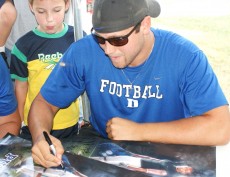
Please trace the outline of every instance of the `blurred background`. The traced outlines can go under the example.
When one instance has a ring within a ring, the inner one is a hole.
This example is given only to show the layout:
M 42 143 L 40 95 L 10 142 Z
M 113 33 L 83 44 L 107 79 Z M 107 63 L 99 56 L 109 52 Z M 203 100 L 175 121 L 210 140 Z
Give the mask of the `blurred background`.
M 213 68 L 217 76 L 221 86 L 229 102 L 230 102 L 230 1 L 226 0 L 184 0 L 157 0 L 161 5 L 161 15 L 157 18 L 152 20 L 152 26 L 155 28 L 160 28 L 170 30 L 175 32 L 189 39 L 199 46 L 209 58 L 209 62 Z

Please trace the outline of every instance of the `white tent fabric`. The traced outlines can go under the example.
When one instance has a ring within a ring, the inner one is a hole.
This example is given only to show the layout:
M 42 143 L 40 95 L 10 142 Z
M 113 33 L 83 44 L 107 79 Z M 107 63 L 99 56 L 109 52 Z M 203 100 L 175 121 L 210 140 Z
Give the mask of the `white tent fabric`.
M 82 17 L 83 11 L 82 13 L 83 8 L 83 4 L 82 0 L 72 0 L 73 15 L 74 19 L 73 18 L 74 23 L 74 27 L 75 41 L 76 41 L 82 38 L 83 36 L 83 32 Z M 87 95 L 85 91 L 81 96 L 81 97 L 80 101 L 82 102 L 83 116 L 84 120 L 89 121 L 89 117 L 91 113 L 90 107 L 90 103 Z M 85 5 L 87 5 L 86 3 Z

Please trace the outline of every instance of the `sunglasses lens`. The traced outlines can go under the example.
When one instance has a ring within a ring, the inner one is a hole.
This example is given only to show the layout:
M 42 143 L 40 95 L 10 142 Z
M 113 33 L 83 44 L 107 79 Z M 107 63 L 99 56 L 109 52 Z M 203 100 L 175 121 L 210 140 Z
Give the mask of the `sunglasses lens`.
M 95 35 L 93 35 L 96 40 L 99 44 L 105 44 L 106 39 L 111 45 L 116 46 L 123 46 L 127 44 L 128 42 L 128 37 L 119 37 L 115 38 L 105 39 L 102 37 L 98 36 L 94 34 Z
M 116 38 L 113 38 L 108 40 L 109 43 L 114 46 L 122 46 L 127 44 L 128 42 L 128 38 L 126 37 L 120 37 Z
M 94 36 L 95 38 L 99 44 L 105 44 L 105 39 L 99 36 L 95 35 Z

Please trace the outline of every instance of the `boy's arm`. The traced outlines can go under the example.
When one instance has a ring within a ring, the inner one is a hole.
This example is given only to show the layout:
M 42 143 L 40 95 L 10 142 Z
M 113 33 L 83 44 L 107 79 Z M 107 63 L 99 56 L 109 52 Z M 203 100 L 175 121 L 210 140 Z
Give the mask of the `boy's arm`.
M 23 123 L 24 119 L 24 108 L 27 94 L 28 88 L 28 83 L 27 81 L 23 82 L 18 80 L 15 80 L 15 92 L 18 103 L 18 107 L 20 118 L 21 116 L 21 120 Z

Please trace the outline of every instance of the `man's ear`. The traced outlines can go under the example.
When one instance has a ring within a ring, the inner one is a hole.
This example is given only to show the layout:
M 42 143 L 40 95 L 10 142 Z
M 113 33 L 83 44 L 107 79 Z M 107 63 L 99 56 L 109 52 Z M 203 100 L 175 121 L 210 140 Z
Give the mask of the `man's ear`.
M 150 16 L 146 16 L 143 20 L 141 24 L 142 29 L 143 31 L 148 33 L 150 28 L 151 28 L 151 17 Z

